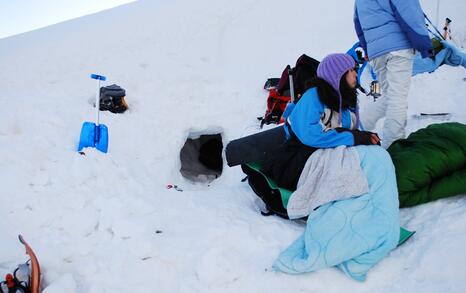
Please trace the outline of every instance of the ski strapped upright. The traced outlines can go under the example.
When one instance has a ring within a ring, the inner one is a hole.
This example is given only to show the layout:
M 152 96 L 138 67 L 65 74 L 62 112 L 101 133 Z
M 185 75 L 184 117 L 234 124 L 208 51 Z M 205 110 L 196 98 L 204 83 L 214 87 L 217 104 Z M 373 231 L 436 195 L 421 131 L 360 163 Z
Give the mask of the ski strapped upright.
M 8 273 L 5 277 L 5 280 L 0 282 L 0 293 L 40 293 L 40 268 L 38 260 L 33 250 L 21 235 L 18 236 L 20 242 L 23 244 L 26 250 L 26 254 L 28 254 L 30 258 L 26 263 L 21 264 L 14 270 L 12 274 Z

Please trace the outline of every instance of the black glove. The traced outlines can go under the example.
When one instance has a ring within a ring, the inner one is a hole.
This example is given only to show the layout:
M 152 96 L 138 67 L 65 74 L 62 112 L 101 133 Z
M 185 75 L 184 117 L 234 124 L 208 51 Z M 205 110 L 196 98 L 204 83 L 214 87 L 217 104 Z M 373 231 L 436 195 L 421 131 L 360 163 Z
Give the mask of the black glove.
M 354 140 L 354 145 L 375 145 L 375 144 L 380 146 L 380 139 L 379 139 L 377 134 L 372 132 L 355 130 L 353 130 L 349 131 L 353 134 Z
M 370 132 L 369 131 L 351 130 L 346 128 L 339 127 L 334 129 L 339 133 L 346 131 L 352 133 L 354 140 L 354 145 L 376 145 L 374 144 L 380 145 L 380 139 L 376 133 Z
M 351 130 L 346 128 L 340 127 L 336 127 L 338 128 L 333 129 L 339 133 L 347 131 L 350 132 Z

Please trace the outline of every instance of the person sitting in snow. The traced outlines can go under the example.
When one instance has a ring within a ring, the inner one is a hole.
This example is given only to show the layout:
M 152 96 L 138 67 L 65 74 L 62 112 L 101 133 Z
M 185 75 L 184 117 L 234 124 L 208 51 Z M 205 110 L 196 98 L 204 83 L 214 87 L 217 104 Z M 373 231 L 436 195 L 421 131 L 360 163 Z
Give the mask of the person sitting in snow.
M 287 142 L 271 155 L 264 163 L 262 169 L 264 173 L 273 178 L 279 186 L 290 189 L 295 190 L 300 174 L 309 156 L 318 148 L 331 148 L 343 145 L 347 146 L 366 145 L 380 145 L 378 134 L 362 130 L 358 112 L 357 97 L 357 72 L 355 68 L 356 64 L 353 58 L 347 54 L 338 53 L 326 56 L 319 65 L 317 71 L 317 78 L 309 82 L 307 90 L 296 104 L 290 104 L 285 111 L 284 116 L 286 122 L 284 128 L 287 138 Z

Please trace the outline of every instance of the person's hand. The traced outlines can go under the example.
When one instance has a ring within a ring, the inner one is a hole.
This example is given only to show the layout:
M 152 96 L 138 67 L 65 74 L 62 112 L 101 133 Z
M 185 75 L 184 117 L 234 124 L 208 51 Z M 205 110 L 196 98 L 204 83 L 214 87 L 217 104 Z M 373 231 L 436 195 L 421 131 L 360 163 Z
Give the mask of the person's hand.
M 381 141 L 377 133 L 371 133 L 370 136 L 372 144 L 377 145 L 381 146 L 379 145 L 381 145 Z
M 381 145 L 381 141 L 377 133 L 369 132 L 370 131 L 351 130 L 346 128 L 338 127 L 338 128 L 333 129 L 339 133 L 344 131 L 351 132 L 353 136 L 354 140 L 354 145 Z
M 376 133 L 374 133 L 367 131 L 352 130 L 351 132 L 353 135 L 354 141 L 354 145 L 381 145 L 381 143 L 380 139 Z

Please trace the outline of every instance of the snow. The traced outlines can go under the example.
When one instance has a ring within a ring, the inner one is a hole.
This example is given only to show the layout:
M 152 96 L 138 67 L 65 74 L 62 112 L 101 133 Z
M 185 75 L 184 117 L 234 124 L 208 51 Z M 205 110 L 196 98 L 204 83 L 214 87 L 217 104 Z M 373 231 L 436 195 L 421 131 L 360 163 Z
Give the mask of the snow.
M 397 249 L 370 271 L 366 283 L 357 283 L 333 268 L 296 276 L 271 271 L 271 266 L 277 255 L 304 231 L 304 224 L 260 215 L 254 194 L 247 184 L 240 181 L 244 176 L 239 167 L 224 168 L 222 176 L 208 185 L 190 183 L 180 176 L 179 152 L 187 138 L 202 133 L 221 133 L 225 144 L 230 140 L 258 131 L 257 117 L 265 111 L 266 93 L 261 89 L 265 79 L 279 75 L 286 64 L 292 64 L 302 52 L 320 60 L 328 53 L 346 51 L 356 40 L 352 22 L 353 1 L 280 1 L 276 0 L 196 1 L 173 0 L 169 1 L 140 1 L 31 32 L 0 40 L 0 104 L 2 108 L 0 119 L 0 217 L 0 275 L 4 275 L 28 259 L 16 236 L 21 233 L 35 250 L 42 267 L 42 285 L 45 293 L 62 292 L 320 292 L 465 292 L 466 197 L 459 196 L 401 210 L 401 226 L 418 231 L 407 243 Z M 409 115 L 424 112 L 452 112 L 449 121 L 466 122 L 466 71 L 462 68 L 443 66 L 434 73 L 414 76 L 409 99 Z M 109 151 L 106 155 L 88 148 L 83 156 L 76 152 L 82 122 L 94 120 L 95 111 L 90 104 L 98 84 L 88 76 L 91 72 L 108 76 L 107 84 L 115 83 L 125 88 L 130 109 L 121 116 L 101 111 L 101 122 L 109 127 Z M 441 2 L 440 17 L 450 17 L 457 36 L 466 35 L 465 0 Z M 440 120 L 432 118 L 415 119 L 410 115 L 407 128 L 411 132 Z M 434 17 L 437 1 L 427 0 L 421 2 L 428 14 Z M 165 188 L 169 183 L 178 185 L 183 191 Z M 466 41 L 459 36 L 457 45 L 465 47 Z M 371 102 L 363 96 L 362 103 Z

